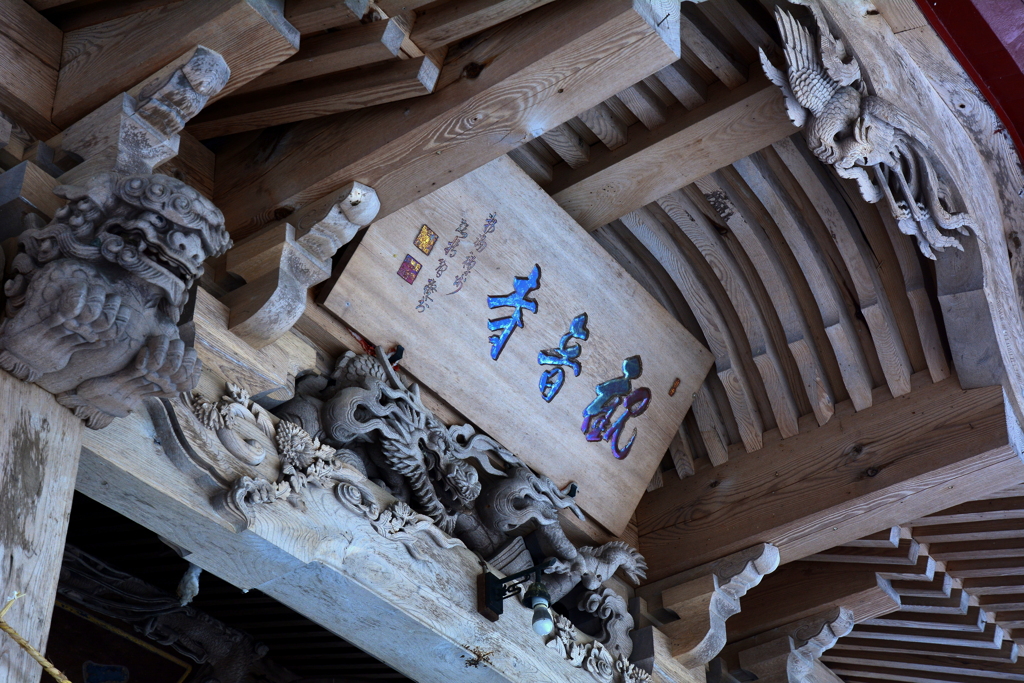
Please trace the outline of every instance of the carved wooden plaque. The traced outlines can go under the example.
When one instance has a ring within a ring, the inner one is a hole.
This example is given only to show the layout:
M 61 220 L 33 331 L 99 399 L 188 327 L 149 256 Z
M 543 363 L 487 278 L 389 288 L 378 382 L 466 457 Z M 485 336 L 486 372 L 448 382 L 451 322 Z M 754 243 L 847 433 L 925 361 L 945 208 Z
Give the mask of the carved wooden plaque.
M 622 533 L 712 362 L 712 355 L 646 292 L 607 253 L 513 162 L 502 157 L 371 225 L 324 305 L 374 344 L 405 347 L 402 365 L 479 427 L 561 487 L 576 481 L 580 506 L 613 533 Z

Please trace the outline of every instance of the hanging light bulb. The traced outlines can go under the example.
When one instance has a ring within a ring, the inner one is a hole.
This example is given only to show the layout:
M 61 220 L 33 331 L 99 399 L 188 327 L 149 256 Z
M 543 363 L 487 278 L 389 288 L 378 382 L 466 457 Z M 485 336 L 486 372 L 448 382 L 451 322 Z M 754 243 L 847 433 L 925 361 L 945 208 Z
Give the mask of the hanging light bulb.
M 549 608 L 550 602 L 550 596 L 544 585 L 539 582 L 534 582 L 528 589 L 524 597 L 526 605 L 533 608 L 534 612 L 532 623 L 533 630 L 539 635 L 548 635 L 554 630 L 554 622 Z

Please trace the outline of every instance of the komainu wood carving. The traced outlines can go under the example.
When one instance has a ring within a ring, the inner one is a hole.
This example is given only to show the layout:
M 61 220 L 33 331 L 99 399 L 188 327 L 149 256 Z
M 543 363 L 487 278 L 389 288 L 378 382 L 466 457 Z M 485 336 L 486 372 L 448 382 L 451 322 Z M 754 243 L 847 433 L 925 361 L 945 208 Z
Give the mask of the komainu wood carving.
M 8 317 L 0 326 L 0 366 L 23 380 L 35 382 L 52 393 L 95 430 L 137 408 L 146 397 L 172 396 L 195 387 L 201 363 L 179 337 L 177 324 L 193 283 L 202 274 L 204 259 L 222 254 L 230 244 L 220 211 L 192 188 L 168 176 L 104 173 L 92 177 L 83 185 L 59 186 L 55 192 L 69 201 L 47 225 L 26 230 L 19 238 L 19 252 L 13 263 L 14 277 L 5 284 Z
M 152 173 L 154 166 L 177 154 L 177 133 L 227 81 L 230 72 L 221 55 L 200 46 L 181 67 L 144 88 L 138 101 L 125 93 L 69 128 L 61 137 L 64 148 L 87 159 L 75 170 L 75 182 L 58 186 L 53 192 L 68 201 L 46 226 L 35 223 L 19 235 L 19 251 L 13 262 L 13 278 L 5 284 L 7 318 L 0 325 L 0 367 L 51 392 L 91 428 L 98 429 L 138 408 L 146 397 L 172 397 L 195 386 L 201 366 L 194 351 L 180 339 L 177 325 L 193 284 L 202 274 L 205 259 L 223 254 L 231 245 L 221 212 L 197 191 L 177 179 Z
M 809 148 L 821 161 L 832 166 L 841 177 L 856 181 L 865 200 L 875 203 L 885 199 L 903 233 L 916 237 L 921 253 L 934 260 L 934 251 L 948 247 L 961 248 L 958 238 L 942 231 L 956 231 L 967 236 L 975 221 L 963 210 L 961 197 L 929 148 L 929 136 L 916 122 L 890 102 L 869 94 L 858 61 L 848 54 L 844 42 L 833 36 L 821 10 L 812 0 L 794 0 L 797 4 L 810 5 L 818 31 L 817 45 L 810 32 L 787 11 L 776 7 L 776 18 L 782 35 L 788 70 L 784 72 L 773 65 L 761 49 L 761 61 L 766 74 L 784 93 L 788 112 L 795 125 L 804 128 Z

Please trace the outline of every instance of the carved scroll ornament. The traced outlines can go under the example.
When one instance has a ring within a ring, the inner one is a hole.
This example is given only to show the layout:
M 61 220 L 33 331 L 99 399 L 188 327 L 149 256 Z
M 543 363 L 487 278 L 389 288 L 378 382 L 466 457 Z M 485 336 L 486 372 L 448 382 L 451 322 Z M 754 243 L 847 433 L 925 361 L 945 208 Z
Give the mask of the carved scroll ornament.
M 562 615 L 553 614 L 555 627 L 546 646 L 556 651 L 576 668 L 582 668 L 591 673 L 595 680 L 601 683 L 650 683 L 652 679 L 649 673 L 631 664 L 626 657 L 613 655 L 600 641 L 578 642 L 576 629 L 570 621 Z
M 976 223 L 963 209 L 959 194 L 929 148 L 929 137 L 917 122 L 889 101 L 869 94 L 858 61 L 848 54 L 844 43 L 833 36 L 820 8 L 810 0 L 794 0 L 797 4 L 810 5 L 818 31 L 818 40 L 788 12 L 776 7 L 776 18 L 782 36 L 788 69 L 783 71 L 775 67 L 761 49 L 761 61 L 766 74 L 783 91 L 789 115 L 795 125 L 804 129 L 809 149 L 823 162 L 832 166 L 842 178 L 855 180 L 864 199 L 873 203 L 885 200 L 903 233 L 914 236 L 922 253 L 933 260 L 935 251 L 950 247 L 963 250 L 957 237 L 943 232 L 954 231 L 967 235 Z

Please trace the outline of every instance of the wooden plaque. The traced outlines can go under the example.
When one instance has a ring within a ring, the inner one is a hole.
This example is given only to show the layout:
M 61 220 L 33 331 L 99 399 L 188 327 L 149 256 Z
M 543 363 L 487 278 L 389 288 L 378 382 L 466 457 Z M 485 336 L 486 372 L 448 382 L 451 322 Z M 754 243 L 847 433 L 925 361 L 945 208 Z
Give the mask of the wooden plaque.
M 373 224 L 324 303 L 327 308 L 376 345 L 405 347 L 403 366 L 483 430 L 560 486 L 576 481 L 579 505 L 612 533 L 622 533 L 712 362 L 712 355 L 608 255 L 601 246 L 509 159 L 502 157 Z

